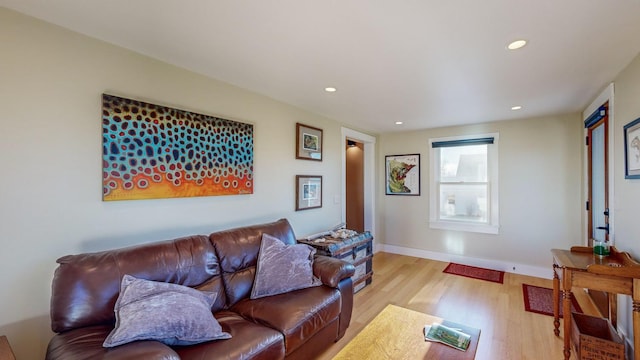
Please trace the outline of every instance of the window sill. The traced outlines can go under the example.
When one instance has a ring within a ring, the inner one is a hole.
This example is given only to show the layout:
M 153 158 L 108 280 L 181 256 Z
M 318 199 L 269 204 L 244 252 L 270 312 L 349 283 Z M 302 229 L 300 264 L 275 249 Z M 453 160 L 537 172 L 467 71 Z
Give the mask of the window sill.
M 495 225 L 481 224 L 475 224 L 458 222 L 448 221 L 430 221 L 429 226 L 433 229 L 449 230 L 470 232 L 492 234 L 499 234 L 499 226 Z

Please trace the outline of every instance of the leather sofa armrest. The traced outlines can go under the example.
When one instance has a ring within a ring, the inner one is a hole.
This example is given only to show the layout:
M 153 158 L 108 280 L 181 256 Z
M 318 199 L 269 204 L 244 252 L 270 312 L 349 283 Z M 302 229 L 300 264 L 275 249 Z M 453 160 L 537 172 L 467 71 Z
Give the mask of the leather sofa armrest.
M 355 272 L 355 267 L 351 264 L 345 261 L 339 259 L 321 255 L 316 255 L 314 259 L 313 270 L 314 275 L 320 279 L 323 284 L 335 288 L 337 288 L 341 280 L 352 277 Z

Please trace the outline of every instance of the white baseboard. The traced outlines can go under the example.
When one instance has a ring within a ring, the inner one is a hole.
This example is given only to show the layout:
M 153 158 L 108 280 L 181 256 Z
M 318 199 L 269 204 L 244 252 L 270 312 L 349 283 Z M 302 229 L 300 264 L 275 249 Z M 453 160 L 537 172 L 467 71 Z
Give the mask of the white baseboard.
M 502 261 L 477 258 L 468 257 L 459 255 L 435 252 L 392 245 L 384 244 L 377 244 L 375 247 L 375 252 L 381 251 L 390 253 L 446 262 L 453 262 L 473 266 L 503 271 L 523 275 L 549 279 L 552 279 L 553 273 L 551 263 L 548 267 L 541 267 Z

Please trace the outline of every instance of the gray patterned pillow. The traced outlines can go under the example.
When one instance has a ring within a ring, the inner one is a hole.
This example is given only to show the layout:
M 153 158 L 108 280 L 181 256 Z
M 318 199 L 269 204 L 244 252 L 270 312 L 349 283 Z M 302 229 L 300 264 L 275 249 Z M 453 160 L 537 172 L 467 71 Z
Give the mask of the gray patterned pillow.
M 321 285 L 321 281 L 313 275 L 313 259 L 316 249 L 304 244 L 286 245 L 279 239 L 267 234 L 263 234 L 257 262 L 255 279 L 250 298 L 253 299 L 280 294 L 300 289 Z
M 112 347 L 139 340 L 156 340 L 169 345 L 189 345 L 217 339 L 229 339 L 231 335 L 222 331 L 221 327 L 210 310 L 216 294 L 212 293 L 205 293 L 182 285 L 138 279 L 130 275 L 124 275 L 121 283 L 120 294 L 115 304 L 116 326 L 103 342 L 103 347 Z

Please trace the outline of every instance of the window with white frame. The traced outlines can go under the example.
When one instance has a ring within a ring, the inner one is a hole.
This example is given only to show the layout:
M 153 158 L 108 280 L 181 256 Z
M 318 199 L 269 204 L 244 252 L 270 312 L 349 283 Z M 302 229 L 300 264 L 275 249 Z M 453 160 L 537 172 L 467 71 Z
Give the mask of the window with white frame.
M 432 169 L 430 183 L 430 228 L 497 234 L 499 230 L 498 185 L 498 133 L 479 135 L 429 139 Z

